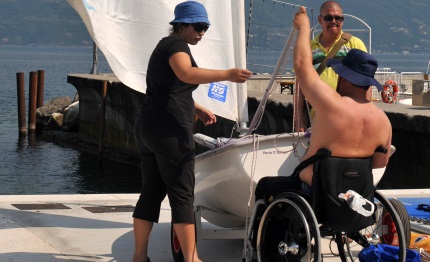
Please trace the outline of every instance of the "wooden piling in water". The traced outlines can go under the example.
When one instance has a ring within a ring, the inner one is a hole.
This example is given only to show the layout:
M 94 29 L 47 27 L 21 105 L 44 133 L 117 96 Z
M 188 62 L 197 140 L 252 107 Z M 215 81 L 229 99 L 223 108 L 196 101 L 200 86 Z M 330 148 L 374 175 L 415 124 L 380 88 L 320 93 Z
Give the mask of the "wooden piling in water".
M 103 156 L 104 143 L 105 123 L 105 117 L 106 103 L 107 85 L 107 81 L 103 81 L 103 86 L 101 96 L 101 106 L 100 119 L 99 124 L 100 122 L 99 141 L 99 164 L 102 164 Z
M 19 137 L 25 137 L 27 133 L 26 124 L 25 100 L 24 72 L 18 72 L 17 74 L 16 72 L 17 89 L 17 93 L 18 113 L 18 119 Z
M 44 77 L 45 73 L 44 70 L 38 70 L 37 73 L 37 99 L 36 108 L 42 107 L 44 104 Z
M 37 73 L 36 71 L 32 71 L 31 73 L 30 71 L 29 92 L 29 100 L 28 121 L 28 134 L 32 134 L 36 132 L 36 117 L 37 89 Z

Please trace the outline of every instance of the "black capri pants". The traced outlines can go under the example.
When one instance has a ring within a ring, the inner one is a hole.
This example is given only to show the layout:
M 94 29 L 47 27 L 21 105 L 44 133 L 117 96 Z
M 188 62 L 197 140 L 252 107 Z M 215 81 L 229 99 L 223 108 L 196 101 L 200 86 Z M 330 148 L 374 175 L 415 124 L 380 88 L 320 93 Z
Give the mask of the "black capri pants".
M 152 123 L 144 123 L 140 121 L 136 124 L 135 131 L 135 139 L 141 159 L 142 185 L 141 193 L 132 217 L 152 222 L 158 222 L 160 213 L 161 204 L 167 193 L 172 211 L 172 223 L 195 223 L 194 212 L 194 193 L 195 177 L 194 173 L 195 161 L 195 149 L 192 130 L 181 127 L 168 127 L 162 126 Z

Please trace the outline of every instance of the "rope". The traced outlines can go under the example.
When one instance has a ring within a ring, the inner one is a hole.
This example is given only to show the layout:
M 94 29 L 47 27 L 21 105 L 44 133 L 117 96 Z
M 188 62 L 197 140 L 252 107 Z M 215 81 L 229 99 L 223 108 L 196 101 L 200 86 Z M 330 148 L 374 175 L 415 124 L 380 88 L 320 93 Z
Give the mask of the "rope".
M 421 259 L 424 262 L 430 262 L 430 253 L 426 252 L 423 248 L 418 248 L 420 249 L 414 249 L 419 252 Z
M 300 123 L 300 119 L 301 113 L 297 111 L 298 107 L 298 103 L 300 90 L 300 86 L 296 79 L 295 78 L 296 86 L 293 94 L 293 128 L 292 133 L 293 139 L 293 143 L 292 143 L 295 156 L 299 158 L 300 162 L 302 160 L 298 154 L 297 149 L 299 144 L 300 144 L 306 149 L 309 147 L 303 143 L 299 136 L 299 131 L 295 132 L 295 124 L 294 117 L 297 112 L 297 122 Z
M 239 124 L 236 122 L 232 129 L 230 136 L 230 139 L 232 139 L 234 130 L 238 129 L 239 128 Z
M 253 190 L 254 182 L 254 177 L 257 160 L 257 157 L 259 145 L 259 139 L 258 135 L 254 134 L 253 137 L 253 151 L 251 167 L 251 173 L 249 191 L 249 196 L 247 208 L 246 219 L 245 229 L 244 246 L 243 254 L 245 254 L 244 258 L 247 258 L 249 249 L 247 248 L 248 244 L 247 234 L 249 226 L 249 216 L 250 206 L 254 189 Z
M 297 121 L 294 121 L 296 114 L 298 105 L 299 89 L 299 83 L 297 82 L 297 78 L 295 78 L 295 84 L 296 82 L 295 88 L 293 92 L 293 122 L 292 131 L 293 139 L 295 136 L 295 122 Z M 296 118 L 298 123 L 300 122 L 300 114 L 298 114 Z
M 282 135 L 283 134 L 279 134 L 275 137 L 274 142 L 274 148 L 278 151 L 276 152 L 283 153 L 287 153 L 292 151 L 296 149 L 295 148 L 293 144 L 293 149 L 289 150 L 282 151 L 278 149 L 278 147 L 276 143 L 278 137 Z
M 298 104 L 300 93 L 300 86 L 298 81 L 297 83 L 297 78 L 295 78 L 296 87 L 294 92 L 293 99 L 293 119 L 296 114 L 297 114 L 297 123 L 300 123 L 301 112 L 298 112 Z M 293 121 L 293 136 L 294 140 L 296 138 L 295 133 L 295 129 L 296 129 L 295 125 L 295 121 Z M 297 130 L 299 128 L 298 126 Z M 299 131 L 296 132 L 299 133 Z
M 309 104 L 307 100 L 305 100 L 307 108 L 308 117 L 309 121 L 309 125 L 312 126 L 312 121 L 310 112 L 311 110 L 309 106 Z
M 294 117 L 297 113 L 297 123 L 300 123 L 300 118 L 301 112 L 298 112 L 297 110 L 298 106 L 299 94 L 300 94 L 299 83 L 297 82 L 297 78 L 295 78 L 296 88 L 295 92 L 294 90 L 293 101 L 293 128 L 292 132 L 293 140 L 292 146 L 293 144 L 294 154 L 296 156 L 298 156 L 297 150 L 297 146 L 299 142 L 299 134 L 298 136 L 299 130 L 297 130 L 297 135 L 296 137 L 295 130 L 296 130 L 295 125 Z M 300 157 L 299 160 L 301 161 Z
M 250 126 L 248 130 L 247 135 L 251 134 L 251 133 L 257 129 L 262 120 L 267 100 L 270 95 L 277 86 L 275 83 L 275 79 L 278 77 L 282 64 L 287 63 L 289 56 L 290 51 L 295 42 L 296 32 L 295 27 L 291 31 L 287 41 L 281 54 L 268 85 L 265 91 L 262 99 L 251 122 Z

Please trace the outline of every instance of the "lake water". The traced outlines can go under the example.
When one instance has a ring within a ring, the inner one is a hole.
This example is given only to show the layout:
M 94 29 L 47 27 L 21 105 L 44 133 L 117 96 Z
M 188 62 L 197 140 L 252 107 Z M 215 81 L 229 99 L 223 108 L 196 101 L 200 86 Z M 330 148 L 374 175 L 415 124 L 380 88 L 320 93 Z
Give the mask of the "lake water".
M 54 47 L 22 46 L 0 46 L 0 190 L 0 194 L 71 194 L 78 193 L 82 194 L 101 193 L 136 193 L 140 191 L 140 173 L 137 167 L 105 160 L 101 168 L 96 156 L 81 152 L 73 149 L 61 147 L 53 143 L 41 140 L 36 137 L 22 139 L 18 138 L 17 102 L 16 87 L 16 72 L 25 72 L 26 89 L 28 93 L 29 72 L 45 69 L 45 103 L 54 97 L 63 96 L 73 97 L 77 90 L 71 85 L 67 83 L 67 74 L 89 73 L 92 66 L 92 48 L 86 47 Z M 374 54 L 379 61 L 380 67 L 389 67 L 396 71 L 421 72 L 426 72 L 428 60 L 428 56 L 412 54 L 405 55 L 379 54 Z M 99 64 L 98 68 L 100 73 L 111 73 L 110 67 L 101 53 L 99 53 Z M 276 65 L 277 56 L 267 56 L 267 64 Z
M 65 96 L 73 97 L 77 91 L 72 85 L 67 83 L 67 74 L 89 73 L 92 67 L 92 57 L 93 49 L 89 47 L 49 47 L 27 46 L 0 46 L 0 164 L 0 194 L 67 194 L 80 193 L 84 194 L 97 193 L 136 193 L 140 191 L 140 172 L 138 168 L 106 160 L 100 168 L 97 157 L 73 149 L 61 147 L 53 143 L 40 140 L 36 137 L 22 139 L 18 137 L 16 72 L 24 72 L 25 78 L 26 99 L 28 100 L 28 90 L 29 75 L 30 71 L 45 70 L 45 80 L 44 97 L 45 103 L 54 97 Z M 100 52 L 98 69 L 100 73 L 111 73 L 110 67 Z M 28 110 L 28 102 L 27 100 L 26 113 Z

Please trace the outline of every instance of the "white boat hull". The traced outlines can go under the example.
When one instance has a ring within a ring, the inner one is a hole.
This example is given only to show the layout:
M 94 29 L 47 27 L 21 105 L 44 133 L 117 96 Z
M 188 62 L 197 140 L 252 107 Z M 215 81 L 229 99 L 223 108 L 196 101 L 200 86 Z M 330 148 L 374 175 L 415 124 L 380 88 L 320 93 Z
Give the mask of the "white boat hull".
M 195 194 L 195 206 L 202 206 L 209 210 L 202 213 L 202 217 L 213 224 L 226 228 L 245 227 L 247 213 L 252 211 L 254 200 L 254 191 L 257 183 L 263 176 L 290 176 L 299 163 L 307 148 L 309 139 L 302 134 L 298 137 L 290 134 L 280 134 L 239 139 L 220 147 L 201 154 L 196 157 L 195 173 L 196 177 Z M 374 169 L 374 180 L 375 186 L 380 180 L 386 168 L 380 169 Z

